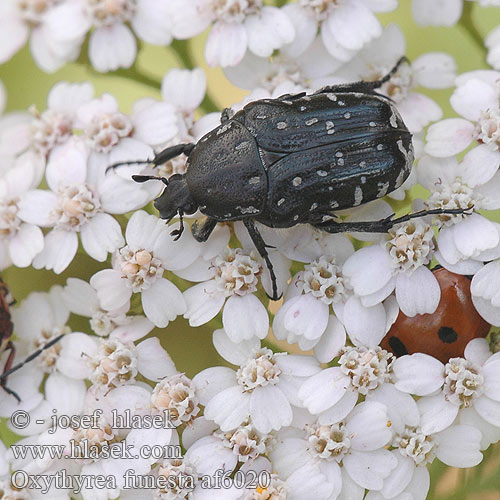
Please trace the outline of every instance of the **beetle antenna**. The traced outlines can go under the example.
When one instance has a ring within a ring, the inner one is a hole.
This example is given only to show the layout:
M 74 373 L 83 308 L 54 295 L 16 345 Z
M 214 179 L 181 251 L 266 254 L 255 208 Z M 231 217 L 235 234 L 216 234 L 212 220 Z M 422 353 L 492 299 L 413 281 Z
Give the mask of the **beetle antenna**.
M 37 357 L 44 351 L 48 349 L 58 342 L 63 338 L 65 334 L 62 334 L 51 340 L 40 348 L 35 351 L 18 364 L 14 366 L 8 370 L 0 374 L 0 381 L 5 380 L 9 375 L 23 367 L 23 366 Z
M 118 167 L 124 165 L 146 164 L 151 164 L 155 160 L 146 159 L 148 160 L 144 160 L 124 161 L 115 163 L 107 167 L 105 171 L 106 175 L 110 170 L 114 170 Z
M 170 236 L 175 236 L 173 241 L 177 241 L 181 236 L 184 230 L 183 215 L 183 211 L 181 210 L 180 209 L 178 213 L 180 221 L 180 225 L 179 229 L 173 230 L 170 234 L 172 235 Z
M 169 184 L 169 182 L 167 178 L 163 177 L 148 175 L 132 175 L 132 179 L 136 182 L 141 183 L 145 182 L 149 180 L 158 180 L 162 181 L 167 187 Z

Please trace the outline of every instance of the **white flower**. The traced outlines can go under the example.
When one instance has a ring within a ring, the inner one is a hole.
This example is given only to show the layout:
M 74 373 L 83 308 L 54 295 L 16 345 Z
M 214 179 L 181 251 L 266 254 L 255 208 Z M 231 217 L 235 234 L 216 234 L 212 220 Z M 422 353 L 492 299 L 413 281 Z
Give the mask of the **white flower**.
M 451 358 L 445 366 L 433 357 L 420 353 L 400 357 L 393 364 L 395 387 L 402 391 L 424 396 L 417 403 L 421 416 L 420 425 L 423 431 L 428 434 L 441 431 L 452 424 L 462 408 L 474 408 L 478 415 L 491 425 L 500 426 L 500 395 L 498 389 L 498 367 L 500 354 L 492 355 L 485 339 L 472 339 L 465 348 L 465 358 Z
M 432 26 L 452 26 L 458 22 L 462 14 L 464 0 L 412 0 L 412 11 L 415 21 L 419 24 L 425 26 L 431 25 Z
M 426 204 L 430 208 L 460 209 L 493 210 L 500 207 L 500 199 L 497 186 L 500 180 L 498 169 L 500 156 L 491 155 L 487 145 L 483 144 L 469 151 L 460 164 L 455 157 L 443 158 L 433 158 L 425 155 L 418 163 L 417 170 L 420 183 L 432 192 Z M 497 224 L 476 213 L 471 215 L 437 216 L 435 221 L 441 226 L 438 237 L 438 251 L 436 257 L 441 264 L 451 271 L 461 273 L 460 269 L 455 266 L 463 261 L 464 265 L 473 261 L 486 261 L 498 257 L 499 235 Z
M 498 26 L 489 33 L 485 39 L 485 45 L 488 49 L 487 60 L 488 64 L 497 70 L 500 70 L 500 26 Z
M 126 314 L 130 307 L 130 302 L 125 303 L 121 308 L 108 311 L 101 306 L 96 290 L 89 284 L 82 280 L 75 278 L 69 278 L 62 294 L 62 298 L 65 304 L 71 312 L 83 316 L 90 318 L 89 322 L 92 329 L 96 334 L 103 337 L 108 335 L 117 327 L 126 325 L 134 320 L 132 317 L 127 317 Z
M 184 424 L 190 424 L 200 411 L 199 403 L 194 386 L 191 380 L 183 374 L 177 373 L 161 379 L 153 390 L 151 403 L 154 409 L 160 411 L 168 410 L 169 414 L 169 420 L 177 427 Z
M 204 30 L 213 23 L 205 48 L 205 58 L 210 66 L 234 66 L 240 62 L 248 49 L 259 57 L 267 57 L 272 55 L 273 51 L 292 41 L 295 35 L 295 30 L 291 21 L 282 9 L 263 5 L 262 0 L 175 0 L 172 4 L 173 25 L 172 30 L 174 37 L 182 39 L 191 38 Z
M 254 251 L 250 252 L 238 249 L 228 249 L 221 255 L 216 256 L 212 261 L 215 272 L 214 278 L 196 285 L 183 292 L 188 307 L 183 317 L 189 319 L 190 326 L 199 326 L 211 320 L 223 307 L 222 322 L 227 335 L 234 341 L 247 340 L 255 336 L 261 339 L 267 335 L 269 327 L 269 319 L 267 311 L 263 304 L 253 293 L 257 291 L 258 279 L 262 271 L 261 260 Z
M 53 150 L 47 169 L 46 177 L 50 190 L 32 190 L 24 194 L 20 202 L 18 215 L 21 220 L 42 227 L 54 227 L 45 237 L 45 245 L 43 251 L 37 255 L 33 263 L 36 268 L 52 269 L 59 274 L 70 264 L 76 253 L 78 245 L 77 233 L 81 233 L 82 244 L 86 252 L 93 258 L 101 262 L 105 260 L 108 254 L 124 243 L 119 224 L 109 213 L 124 213 L 139 207 L 147 201 L 149 194 L 137 188 L 132 181 L 126 181 L 115 175 L 106 176 L 103 171 L 88 163 L 88 153 L 82 141 L 76 137 Z
M 332 424 L 321 424 L 317 422 L 306 425 L 305 432 L 281 439 L 270 454 L 274 468 L 281 477 L 286 478 L 288 486 L 293 486 L 291 499 L 311 498 L 311 488 L 314 488 L 314 498 L 327 500 L 338 496 L 341 491 L 344 479 L 347 475 L 355 485 L 354 492 L 365 488 L 378 490 L 382 488 L 384 479 L 388 477 L 397 465 L 397 459 L 383 447 L 391 441 L 392 435 L 385 405 L 377 402 L 362 402 L 340 422 Z
M 395 498 L 399 495 L 415 499 L 425 499 L 430 483 L 429 473 L 426 466 L 436 457 L 445 464 L 456 467 L 471 467 L 478 464 L 482 459 L 482 455 L 479 451 L 480 447 L 481 435 L 478 429 L 468 425 L 453 425 L 440 432 L 424 429 L 422 409 L 410 395 L 399 391 L 391 384 L 386 384 L 367 394 L 367 401 L 376 401 L 387 406 L 390 427 L 394 436 L 390 444 L 393 449 L 391 453 L 398 463 L 390 477 L 386 478 L 383 486 L 379 492 L 369 492 L 367 498 L 371 500 L 378 500 Z
M 347 260 L 343 268 L 343 274 L 347 277 L 356 294 L 360 297 L 361 305 L 365 307 L 373 307 L 383 301 L 395 290 L 398 304 L 404 314 L 411 317 L 417 314 L 433 313 L 438 306 L 441 294 L 437 280 L 426 266 L 432 259 L 434 247 L 433 239 L 434 235 L 431 226 L 420 219 L 410 221 L 394 226 L 389 232 L 385 240 L 378 244 L 362 248 Z M 344 312 L 345 321 L 349 319 L 348 315 Z M 346 323 L 347 330 L 350 334 L 350 329 Z
M 136 346 L 133 341 L 143 337 L 152 330 L 153 326 L 150 322 L 148 328 L 138 328 L 131 325 L 126 329 L 117 330 L 106 339 L 99 339 L 83 334 L 74 334 L 67 337 L 61 345 L 62 349 L 57 365 L 60 371 L 70 377 L 77 379 L 89 379 L 95 387 L 95 394 L 104 394 L 111 389 L 124 385 L 135 383 L 135 379 L 139 373 L 146 378 L 157 381 L 176 372 L 174 364 L 166 351 L 161 347 L 157 338 L 146 339 Z
M 271 59 L 258 57 L 248 52 L 240 63 L 233 67 L 224 68 L 224 73 L 231 82 L 241 88 L 251 90 L 251 94 L 243 100 L 243 104 L 255 99 L 270 98 L 275 98 L 285 94 L 292 94 L 310 90 L 316 90 L 324 85 L 335 83 L 336 79 L 335 72 L 341 63 L 332 57 L 325 48 L 319 36 L 300 57 L 294 57 L 289 54 L 289 50 L 283 50 Z
M 304 271 L 298 273 L 291 282 L 285 296 L 285 302 L 276 314 L 273 323 L 273 331 L 276 337 L 280 340 L 286 339 L 289 344 L 297 342 L 300 349 L 305 351 L 314 348 L 316 355 L 321 362 L 330 362 L 337 354 L 339 349 L 344 346 L 346 337 L 344 328 L 340 321 L 334 316 L 329 314 L 330 305 L 336 310 L 337 305 L 342 306 L 348 296 L 341 270 L 334 257 L 328 258 L 323 256 L 306 265 Z
M 31 31 L 30 49 L 35 61 L 40 68 L 48 72 L 54 72 L 65 63 L 76 59 L 78 55 L 78 50 L 83 38 L 75 32 L 63 42 L 55 38 L 53 28 L 48 22 L 48 16 L 55 10 L 58 5 L 64 5 L 64 0 L 4 0 L 0 7 L 0 31 L 1 35 L 0 44 L 0 64 L 8 61 L 27 41 Z M 55 26 L 60 26 L 64 24 L 64 19 L 59 19 Z
M 19 217 L 19 203 L 24 193 L 35 187 L 39 183 L 28 153 L 18 158 L 14 166 L 5 173 L 0 179 L 0 248 L 0 269 L 4 269 L 12 263 L 18 267 L 26 267 L 30 265 L 34 257 L 43 250 L 44 238 L 41 229 L 36 225 L 24 222 Z
M 319 363 L 311 356 L 288 355 L 284 353 L 275 354 L 269 349 L 260 347 L 260 341 L 255 337 L 236 343 L 232 342 L 223 330 L 217 330 L 213 335 L 214 344 L 219 354 L 232 364 L 239 365 L 237 372 L 227 367 L 215 367 L 206 369 L 195 376 L 193 380 L 200 402 L 205 405 L 204 416 L 218 424 L 222 431 L 230 431 L 239 426 L 249 418 L 252 424 L 259 432 L 266 433 L 289 425 L 292 421 L 292 405 L 300 406 L 295 390 L 301 380 L 319 371 Z
M 478 141 L 481 145 L 475 146 L 473 154 L 482 155 L 484 161 L 490 163 L 496 161 L 497 166 L 500 158 L 500 109 L 499 105 L 500 91 L 498 84 L 500 73 L 495 71 L 487 71 L 481 72 L 473 71 L 459 76 L 456 81 L 457 87 L 450 99 L 450 103 L 455 111 L 464 118 L 450 118 L 432 125 L 429 129 L 427 135 L 426 153 L 438 157 L 448 157 L 462 152 L 474 141 Z
M 471 283 L 471 292 L 472 300 L 477 311 L 487 322 L 495 326 L 500 326 L 500 303 L 498 295 L 500 275 L 500 259 L 488 263 L 475 274 Z
M 71 138 L 74 129 L 76 125 L 77 112 L 78 108 L 91 100 L 93 96 L 94 90 L 92 84 L 88 82 L 79 84 L 64 82 L 59 82 L 53 86 L 48 95 L 47 100 L 47 109 L 41 113 L 36 108 L 32 108 L 33 120 L 29 125 L 31 138 L 30 147 L 44 158 L 47 158 L 55 146 L 63 144 Z
M 299 399 L 303 405 L 312 415 L 319 415 L 318 420 L 319 424 L 333 424 L 343 419 L 354 407 L 358 399 L 359 394 L 365 395 L 390 380 L 393 355 L 378 347 L 374 348 L 358 347 L 345 347 L 340 353 L 339 366 L 327 368 L 313 375 L 301 385 L 298 394 Z
M 67 335 L 71 333 L 70 327 L 66 324 L 69 318 L 69 311 L 65 306 L 62 300 L 63 289 L 59 286 L 53 286 L 48 293 L 32 292 L 19 306 L 12 309 L 12 316 L 15 326 L 15 330 L 20 346 L 19 352 L 27 355 L 42 347 L 48 342 L 63 334 Z M 61 350 L 61 341 L 44 351 L 30 364 L 45 373 L 54 373 L 57 368 L 57 363 Z
M 141 39 L 149 43 L 160 45 L 168 45 L 171 41 L 171 19 L 168 0 L 66 0 L 55 8 L 47 15 L 46 22 L 53 39 L 59 44 L 68 44 L 77 40 L 76 51 L 77 56 L 86 33 L 92 30 L 89 39 L 89 56 L 92 66 L 98 71 L 104 72 L 132 66 L 136 58 L 137 48 L 134 33 Z M 134 34 L 129 27 L 129 23 L 133 29 Z
M 91 278 L 90 283 L 96 290 L 102 307 L 107 310 L 117 309 L 127 303 L 133 293 L 140 293 L 145 316 L 157 326 L 164 327 L 178 315 L 186 312 L 186 303 L 182 294 L 176 286 L 167 279 L 162 277 L 165 270 L 183 269 L 193 263 L 200 253 L 200 248 L 188 230 L 184 231 L 179 241 L 174 242 L 169 233 L 172 226 L 168 226 L 160 219 L 143 211 L 136 211 L 129 220 L 126 231 L 126 244 L 115 253 L 113 260 L 113 269 L 104 270 L 97 273 Z
M 397 7 L 397 0 L 392 0 L 372 2 L 364 0 L 300 0 L 297 4 L 287 5 L 284 9 L 295 25 L 296 36 L 291 46 L 285 48 L 294 57 L 301 55 L 310 45 L 314 39 L 319 25 L 321 38 L 325 47 L 335 59 L 342 61 L 348 61 L 353 58 L 358 51 L 382 33 L 382 26 L 373 12 L 387 12 L 393 10 Z

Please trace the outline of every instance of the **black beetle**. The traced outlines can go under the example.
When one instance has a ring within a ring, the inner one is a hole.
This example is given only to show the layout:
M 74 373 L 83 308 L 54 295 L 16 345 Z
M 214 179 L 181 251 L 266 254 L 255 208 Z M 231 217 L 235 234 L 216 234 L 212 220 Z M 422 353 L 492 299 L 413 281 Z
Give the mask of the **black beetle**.
M 107 170 L 126 164 L 148 163 L 157 166 L 181 154 L 188 155 L 186 175 L 174 174 L 169 179 L 147 175 L 133 175 L 134 181 L 160 180 L 167 186 L 154 204 L 163 219 L 169 220 L 179 214 L 181 228 L 171 233 L 179 238 L 183 230 L 183 214 L 193 214 L 198 210 L 208 217 L 200 226 L 196 221 L 192 227 L 193 236 L 200 242 L 206 241 L 218 222 L 242 220 L 259 253 L 265 260 L 271 276 L 274 300 L 278 299 L 276 279 L 266 245 L 253 221 L 258 221 L 269 227 L 284 228 L 305 222 L 330 233 L 350 231 L 387 232 L 393 225 L 424 215 L 446 213 L 462 213 L 462 210 L 431 210 L 408 215 L 395 219 L 393 215 L 381 221 L 365 222 L 343 222 L 334 215 L 333 211 L 357 206 L 382 197 L 401 186 L 410 173 L 413 163 L 412 137 L 391 100 L 375 91 L 391 78 L 406 57 L 402 57 L 388 75 L 379 80 L 326 87 L 310 95 L 303 93 L 251 102 L 235 114 L 227 109 L 222 113 L 220 125 L 200 139 L 197 144 L 182 144 L 167 148 L 150 160 L 121 162 L 111 166 Z
M 41 354 L 44 350 L 49 348 L 61 339 L 63 335 L 58 336 L 34 352 L 19 364 L 12 366 L 15 355 L 15 347 L 11 340 L 14 328 L 11 318 L 10 310 L 10 306 L 13 302 L 8 288 L 0 276 L 0 355 L 8 351 L 10 351 L 2 372 L 0 375 L 0 387 L 8 394 L 14 396 L 18 401 L 22 401 L 17 393 L 7 387 L 7 380 L 8 376 L 19 369 L 27 363 Z

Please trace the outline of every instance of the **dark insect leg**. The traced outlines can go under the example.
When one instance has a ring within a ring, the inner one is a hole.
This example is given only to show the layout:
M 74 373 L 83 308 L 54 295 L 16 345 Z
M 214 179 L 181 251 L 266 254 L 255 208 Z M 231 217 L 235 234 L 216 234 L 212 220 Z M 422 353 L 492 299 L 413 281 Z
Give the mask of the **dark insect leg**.
M 179 215 L 179 222 L 180 224 L 179 229 L 174 229 L 176 230 L 171 231 L 170 235 L 174 237 L 174 241 L 177 241 L 181 236 L 184 230 L 183 214 L 182 210 L 179 209 L 178 213 Z
M 217 224 L 216 220 L 211 218 L 207 218 L 200 224 L 198 224 L 198 220 L 195 221 L 191 228 L 192 234 L 196 241 L 203 242 L 207 241 Z
M 391 78 L 397 71 L 403 62 L 409 63 L 409 60 L 403 55 L 397 62 L 390 72 L 380 79 L 375 81 L 361 81 L 333 86 L 328 86 L 318 90 L 315 94 L 335 92 L 350 92 L 373 93 L 375 89 L 379 88 Z
M 341 222 L 329 221 L 313 224 L 317 228 L 330 233 L 351 232 L 363 232 L 386 233 L 395 225 L 406 222 L 412 219 L 418 218 L 430 215 L 450 215 L 467 214 L 469 209 L 435 209 L 431 210 L 425 210 L 410 214 L 394 219 L 394 214 L 384 219 L 378 221 L 362 222 Z
M 145 182 L 149 180 L 161 180 L 167 187 L 168 185 L 168 179 L 164 177 L 161 177 L 149 175 L 132 175 L 132 179 L 136 182 L 141 183 Z
M 275 273 L 267 251 L 268 245 L 266 245 L 261 235 L 255 226 L 253 219 L 242 219 L 252 240 L 257 249 L 262 257 L 265 261 L 268 269 L 270 273 L 271 280 L 273 293 L 271 299 L 274 300 L 278 300 L 279 298 L 277 288 L 277 282 Z
M 20 363 L 12 367 L 6 368 L 0 376 L 0 383 L 3 388 L 3 385 L 9 375 L 18 370 L 31 361 L 37 357 L 44 351 L 48 349 L 58 342 L 63 338 L 65 334 L 62 334 L 57 337 L 51 340 L 28 356 Z
M 189 155 L 195 146 L 195 144 L 191 143 L 187 143 L 185 144 L 181 144 L 169 147 L 157 153 L 153 159 L 141 160 L 135 160 L 120 162 L 113 164 L 106 168 L 106 174 L 109 170 L 113 170 L 118 167 L 123 165 L 144 164 L 151 164 L 155 167 L 180 155 L 183 154 Z
M 15 355 L 15 347 L 13 343 L 9 341 L 6 346 L 6 350 L 10 350 L 10 352 L 5 365 L 3 374 L 0 377 L 0 387 L 2 387 L 7 394 L 11 395 L 16 398 L 19 403 L 21 400 L 17 393 L 13 391 L 6 386 L 7 382 L 7 376 L 10 372 Z

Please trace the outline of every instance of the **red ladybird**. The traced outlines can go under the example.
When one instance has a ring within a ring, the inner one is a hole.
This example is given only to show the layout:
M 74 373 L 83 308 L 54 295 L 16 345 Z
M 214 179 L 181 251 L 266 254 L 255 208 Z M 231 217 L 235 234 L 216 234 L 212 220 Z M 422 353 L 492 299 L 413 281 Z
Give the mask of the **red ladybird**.
M 380 344 L 383 348 L 392 352 L 397 356 L 419 352 L 429 354 L 446 364 L 451 357 L 464 357 L 464 350 L 468 342 L 474 338 L 485 337 L 488 333 L 491 325 L 482 318 L 475 309 L 471 300 L 470 285 L 470 279 L 466 276 L 455 274 L 443 268 L 437 268 L 433 270 L 441 289 L 441 299 L 438 307 L 434 313 L 408 317 L 400 311 L 397 319 Z

